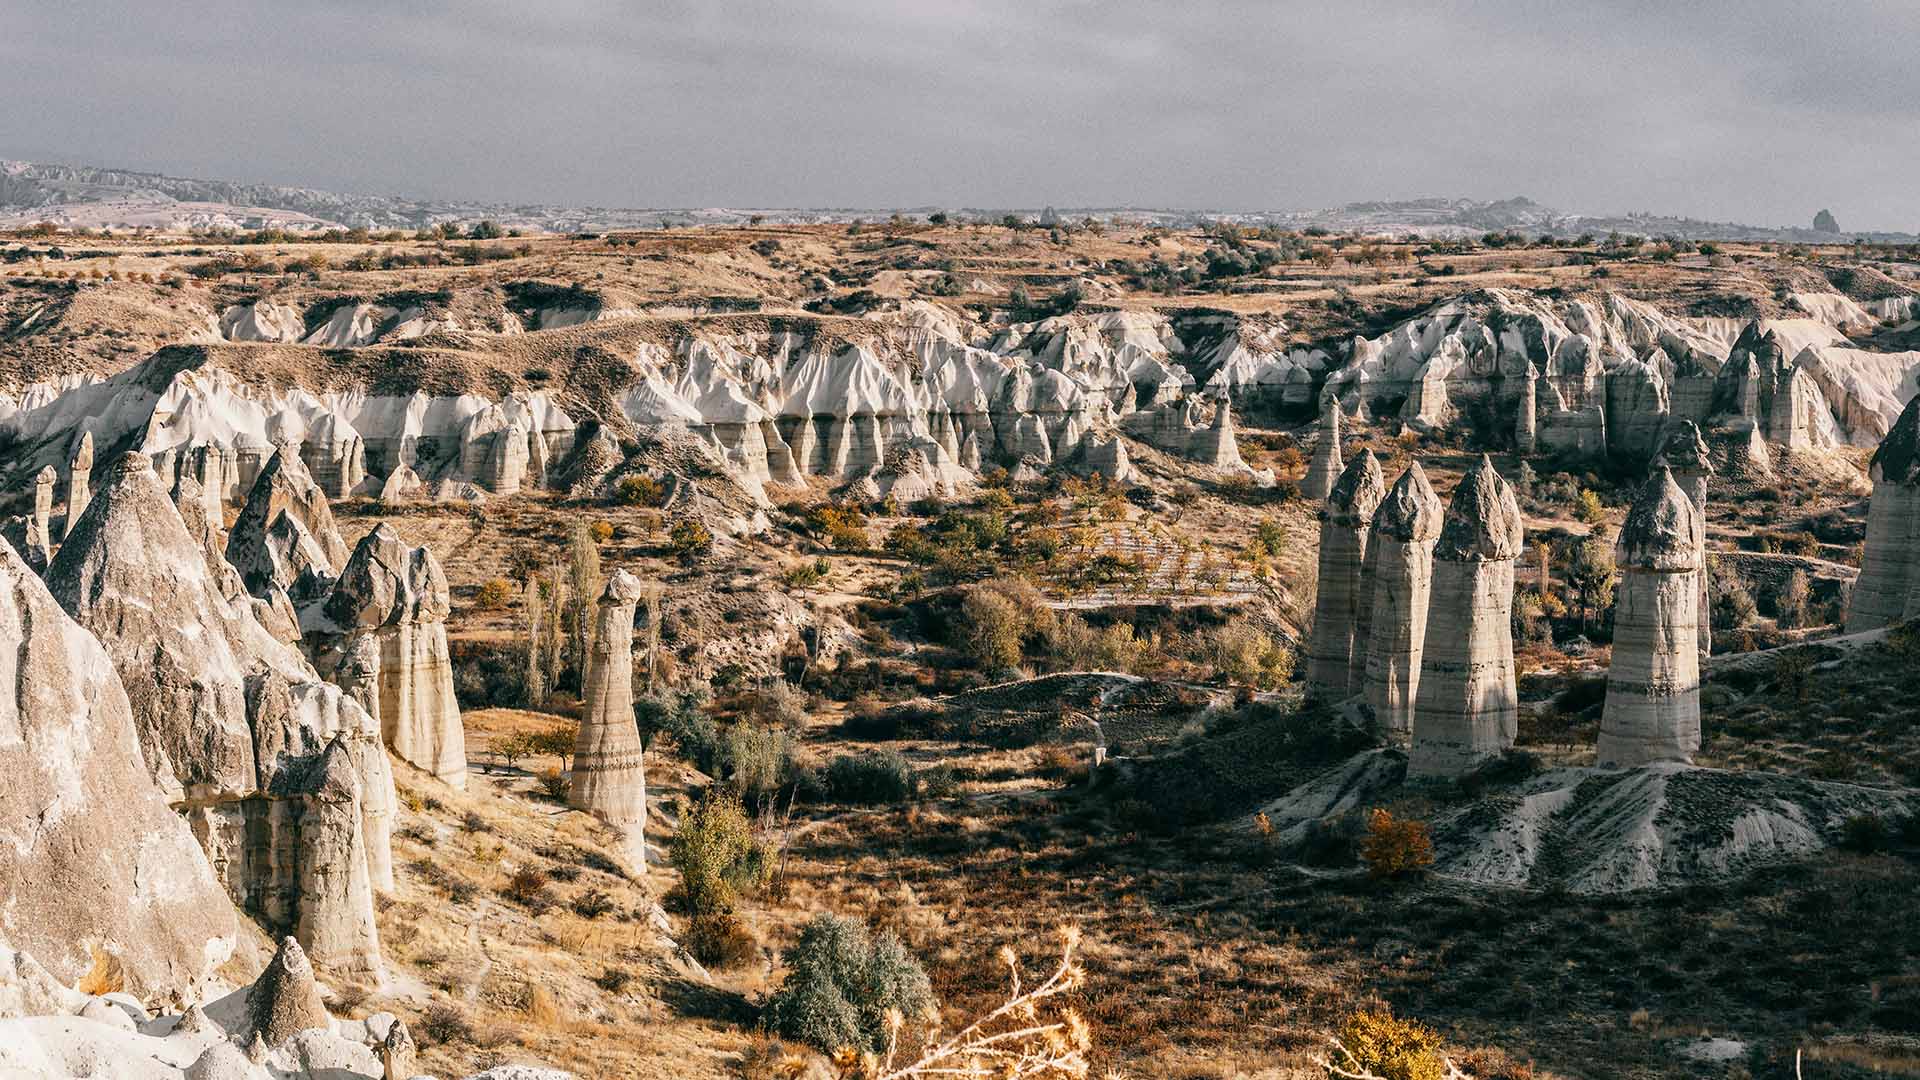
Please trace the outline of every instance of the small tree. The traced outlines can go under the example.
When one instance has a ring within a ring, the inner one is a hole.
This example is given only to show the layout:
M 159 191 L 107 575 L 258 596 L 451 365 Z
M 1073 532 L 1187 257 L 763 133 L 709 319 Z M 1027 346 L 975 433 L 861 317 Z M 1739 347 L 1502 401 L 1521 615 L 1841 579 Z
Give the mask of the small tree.
M 1029 626 L 1017 604 L 999 592 L 980 586 L 968 590 L 961 604 L 961 632 L 963 649 L 978 666 L 991 671 L 1015 667 L 1022 657 L 1022 645 Z
M 584 674 L 591 638 L 596 605 L 604 587 L 598 548 L 589 525 L 583 523 L 576 526 L 569 547 L 568 589 L 571 599 L 567 624 L 574 664 Z
M 735 793 L 710 790 L 683 819 L 670 845 L 670 861 L 683 878 L 681 884 L 688 910 L 696 916 L 732 912 L 740 893 L 757 889 L 769 879 L 773 865 L 764 847 L 755 841 L 750 823 Z
M 1796 569 L 1790 573 L 1776 601 L 1777 615 L 1780 625 L 1787 628 L 1798 628 L 1806 624 L 1808 616 L 1810 593 L 1809 579 L 1804 570 Z
M 1370 812 L 1360 847 L 1361 858 L 1372 876 L 1383 879 L 1403 877 L 1423 870 L 1434 863 L 1434 854 L 1430 830 L 1426 823 L 1417 819 L 1400 819 L 1384 808 L 1376 808 Z
M 1590 614 L 1596 610 L 1603 610 L 1611 605 L 1617 571 L 1612 545 L 1601 538 L 1591 537 L 1577 543 L 1569 558 L 1566 574 L 1568 584 L 1578 597 L 1582 634 L 1588 631 Z

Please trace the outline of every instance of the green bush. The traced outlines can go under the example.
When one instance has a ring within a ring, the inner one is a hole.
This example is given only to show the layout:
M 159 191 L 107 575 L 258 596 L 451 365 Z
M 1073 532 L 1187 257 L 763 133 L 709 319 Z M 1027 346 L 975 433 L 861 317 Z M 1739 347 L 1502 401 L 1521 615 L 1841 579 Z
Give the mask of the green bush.
M 788 785 L 799 771 L 793 739 L 785 731 L 743 721 L 732 725 L 725 737 L 725 760 L 722 765 L 732 788 L 749 806 L 757 803 L 764 797 L 772 796 Z
M 670 846 L 670 862 L 681 875 L 681 887 L 688 910 L 695 916 L 732 912 L 740 894 L 760 889 L 770 880 L 773 867 L 772 855 L 756 838 L 738 799 L 733 793 L 709 791 L 683 818 Z
M 910 763 L 897 751 L 883 750 L 851 755 L 841 755 L 831 761 L 826 771 L 826 783 L 835 798 L 843 802 L 868 805 L 904 802 L 912 798 L 915 788 L 914 774 Z
M 678 693 L 654 691 L 636 698 L 635 707 L 636 719 L 644 740 L 651 746 L 663 733 L 673 742 L 680 757 L 710 776 L 714 775 L 722 755 L 721 736 L 717 724 L 704 711 L 710 695 L 702 688 Z
M 832 1052 L 844 1048 L 875 1050 L 881 1047 L 887 1031 L 887 1013 L 894 1010 L 910 1020 L 930 1016 L 936 1006 L 928 977 L 922 967 L 890 933 L 874 938 L 858 921 L 822 914 L 806 924 L 797 943 L 783 954 L 789 975 L 766 1007 L 767 1026 L 778 1034 Z

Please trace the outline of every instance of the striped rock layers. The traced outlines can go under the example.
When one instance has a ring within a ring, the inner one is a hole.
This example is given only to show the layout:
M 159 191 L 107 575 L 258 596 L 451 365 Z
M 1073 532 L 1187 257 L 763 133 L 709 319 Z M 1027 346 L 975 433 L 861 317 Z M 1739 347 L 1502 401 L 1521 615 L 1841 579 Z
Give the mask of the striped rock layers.
M 1510 747 L 1517 733 L 1517 691 L 1512 649 L 1511 618 L 1515 563 L 1523 548 L 1523 522 L 1513 492 L 1485 456 L 1465 476 L 1451 497 L 1434 553 L 1433 581 L 1415 707 L 1409 776 L 1451 776 L 1463 773 Z
M 1920 612 L 1920 396 L 1908 404 L 1871 459 L 1869 473 L 1873 483 L 1861 572 L 1854 585 L 1845 624 L 1847 634 L 1880 628 Z
M 1369 450 L 1365 450 L 1341 473 L 1322 510 L 1315 617 L 1309 649 L 1308 690 L 1311 695 L 1338 699 L 1359 691 L 1364 676 L 1368 643 L 1364 629 L 1372 617 L 1369 545 L 1373 517 L 1386 491 L 1377 460 Z
M 584 676 L 584 709 L 576 740 L 568 800 L 570 806 L 590 813 L 626 833 L 626 849 L 638 862 L 643 856 L 643 834 L 646 806 L 643 748 L 634 719 L 632 696 L 632 640 L 635 611 L 644 591 L 641 581 L 624 569 L 613 574 L 599 602 L 593 645 Z
M 1364 661 L 1366 701 L 1385 730 L 1403 736 L 1411 731 L 1428 615 L 1432 580 L 1433 548 L 1441 528 L 1442 507 L 1417 461 L 1403 472 L 1375 513 L 1369 553 L 1373 566 L 1371 630 Z
M 1306 473 L 1301 483 L 1302 494 L 1310 500 L 1321 501 L 1329 496 L 1337 479 L 1344 469 L 1340 443 L 1342 426 L 1338 402 L 1332 395 L 1327 395 L 1320 426 L 1320 435 Z
M 1668 467 L 1657 468 L 1638 494 L 1619 535 L 1617 550 L 1621 581 L 1616 605 L 1613 652 L 1598 740 L 1598 762 L 1604 766 L 1632 766 L 1665 761 L 1689 762 L 1700 744 L 1699 659 L 1697 635 L 1700 515 L 1689 495 L 1677 484 Z

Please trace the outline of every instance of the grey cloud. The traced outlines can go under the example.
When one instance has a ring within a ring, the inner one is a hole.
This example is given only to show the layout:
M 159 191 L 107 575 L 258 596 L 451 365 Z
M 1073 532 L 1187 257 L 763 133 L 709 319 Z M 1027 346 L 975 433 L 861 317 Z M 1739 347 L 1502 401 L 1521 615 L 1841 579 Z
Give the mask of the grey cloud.
M 360 190 L 605 205 L 954 205 L 1121 204 L 1263 209 L 1432 194 L 1498 197 L 1521 193 L 1570 209 L 1667 211 L 1764 223 L 1799 222 L 1829 204 L 1847 227 L 1920 228 L 1908 191 L 1920 163 L 1920 70 L 1906 55 L 1920 35 L 1920 6 L 1891 0 L 1816 8 L 1781 1 L 1668 3 L 1605 0 L 1569 5 L 1507 0 L 1288 2 L 1096 0 L 691 0 L 668 2 L 466 0 L 33 4 L 15 0 L 0 47 L 0 153 Z

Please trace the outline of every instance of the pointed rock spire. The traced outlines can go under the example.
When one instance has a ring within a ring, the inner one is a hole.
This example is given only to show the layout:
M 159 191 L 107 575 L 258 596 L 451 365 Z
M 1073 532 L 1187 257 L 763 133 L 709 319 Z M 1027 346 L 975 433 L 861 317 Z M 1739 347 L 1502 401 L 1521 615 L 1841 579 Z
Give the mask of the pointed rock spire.
M 1435 552 L 1436 558 L 1458 561 L 1473 560 L 1510 560 L 1518 557 L 1522 549 L 1524 525 L 1513 490 L 1494 467 L 1489 456 L 1484 456 L 1467 472 L 1449 502 Z
M 94 440 L 90 430 L 81 434 L 69 459 L 68 472 L 67 514 L 64 532 L 70 534 L 86 508 L 90 498 L 90 476 L 94 463 Z
M 1452 776 L 1467 772 L 1511 747 L 1517 734 L 1517 692 L 1510 627 L 1515 561 L 1524 546 L 1523 520 L 1511 489 L 1484 455 L 1454 490 L 1434 552 L 1433 580 L 1415 705 L 1409 775 L 1419 777 Z
M 1442 507 L 1417 460 L 1402 473 L 1375 512 L 1369 554 L 1373 563 L 1372 610 L 1364 667 L 1366 699 L 1379 723 L 1389 732 L 1403 738 L 1411 730 L 1424 645 L 1432 581 L 1432 549 L 1441 527 Z
M 1335 483 L 1321 514 L 1319 565 L 1313 630 L 1309 648 L 1308 686 L 1312 694 L 1336 699 L 1358 691 L 1364 679 L 1368 630 L 1372 614 L 1371 579 L 1368 573 L 1371 522 L 1386 491 L 1377 460 L 1370 450 L 1364 450 L 1345 469 Z
M 1301 491 L 1306 498 L 1316 501 L 1324 500 L 1331 492 L 1334 484 L 1343 470 L 1343 461 L 1340 444 L 1342 424 L 1337 397 L 1329 391 L 1324 398 L 1318 441 L 1305 476 L 1301 483 Z
M 250 988 L 247 999 L 249 1027 L 266 1046 L 276 1046 L 301 1031 L 311 1028 L 328 1029 L 331 1023 L 306 953 L 293 937 L 284 937 L 281 941 L 273 959 Z

